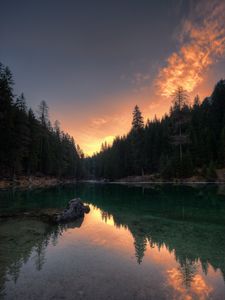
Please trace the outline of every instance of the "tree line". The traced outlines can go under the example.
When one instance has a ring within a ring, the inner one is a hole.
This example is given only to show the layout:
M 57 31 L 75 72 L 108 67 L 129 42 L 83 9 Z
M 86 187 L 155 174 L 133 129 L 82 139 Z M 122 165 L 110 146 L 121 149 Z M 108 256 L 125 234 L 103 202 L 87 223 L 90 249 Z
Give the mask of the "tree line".
M 9 68 L 0 64 L 0 177 L 7 177 L 12 178 L 18 175 L 32 175 L 66 177 L 74 177 L 79 178 L 82 170 L 80 155 L 82 154 L 78 146 L 76 147 L 73 137 L 61 130 L 57 120 L 53 127 L 49 120 L 49 110 L 45 100 L 40 103 L 37 114 L 34 113 L 32 109 L 27 107 L 25 98 L 23 94 L 17 97 L 13 94 L 13 87 L 14 83 L 12 75 Z
M 52 126 L 49 119 L 49 110 L 45 101 L 41 101 L 36 115 L 31 108 L 27 107 L 24 95 L 16 96 L 13 92 L 14 81 L 9 68 L 0 64 L 0 177 L 12 177 L 23 175 L 30 176 L 30 175 L 100 179 L 106 178 L 112 180 L 132 176 L 151 174 L 168 179 L 189 177 L 193 175 L 201 175 L 210 180 L 214 180 L 216 176 L 216 168 L 225 168 L 225 80 L 221 80 L 217 83 L 211 96 L 206 98 L 201 102 L 197 95 L 191 105 L 188 94 L 182 87 L 178 87 L 173 96 L 170 111 L 160 119 L 156 117 L 152 120 L 144 121 L 140 108 L 136 105 L 134 109 L 131 128 L 127 135 L 115 138 L 111 146 L 104 143 L 100 152 L 84 159 L 83 153 L 72 137 L 62 131 L 58 121 Z
M 216 177 L 215 169 L 225 167 L 225 80 L 220 80 L 216 85 L 211 96 L 206 98 L 201 102 L 197 95 L 191 105 L 187 92 L 179 86 L 172 97 L 172 104 L 169 113 L 160 119 L 156 117 L 152 120 L 149 120 L 145 123 L 141 112 L 138 106 L 135 106 L 133 113 L 132 127 L 129 133 L 121 137 L 116 137 L 111 146 L 103 144 L 100 152 L 85 160 L 85 167 L 88 177 L 96 179 L 103 178 L 112 179 L 117 179 L 129 176 L 138 176 L 146 174 L 155 174 L 166 179 L 189 177 L 195 175 L 201 175 L 210 180 L 214 180 Z

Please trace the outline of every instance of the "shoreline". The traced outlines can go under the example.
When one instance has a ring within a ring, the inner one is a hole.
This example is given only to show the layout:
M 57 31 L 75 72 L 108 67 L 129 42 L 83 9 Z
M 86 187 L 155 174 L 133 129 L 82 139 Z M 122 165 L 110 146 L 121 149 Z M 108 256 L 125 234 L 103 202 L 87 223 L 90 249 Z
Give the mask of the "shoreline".
M 70 184 L 82 183 L 97 184 L 110 184 L 133 185 L 160 185 L 164 184 L 179 185 L 203 185 L 210 184 L 221 185 L 225 184 L 225 180 L 221 180 L 209 181 L 203 179 L 201 180 L 175 179 L 177 180 L 151 180 L 147 181 L 139 180 L 129 180 L 123 179 L 110 181 L 98 180 L 87 180 L 65 179 L 57 179 L 59 178 L 44 176 L 46 177 L 36 177 L 34 176 L 30 177 L 26 177 L 22 176 L 24 177 L 19 177 L 15 180 L 3 179 L 0 180 L 0 190 L 6 190 L 16 188 L 22 189 L 37 188 L 45 188 L 59 185 Z
M 164 181 L 132 181 L 118 180 L 110 181 L 92 180 L 82 180 L 77 182 L 79 183 L 101 184 L 121 184 L 132 185 L 141 184 L 145 185 L 150 184 L 148 185 L 158 184 L 156 185 L 165 184 L 170 184 L 177 185 L 182 184 L 180 185 L 199 184 L 225 184 L 225 181 L 186 181 L 179 180 L 181 181 L 168 181 L 170 180 Z
M 33 176 L 28 177 L 24 176 L 22 176 L 13 180 L 7 179 L 0 179 L 0 190 L 2 190 L 14 188 L 42 188 L 54 186 L 64 184 L 75 183 L 78 181 L 75 179 L 60 179 L 55 177 L 45 176 L 41 177 Z

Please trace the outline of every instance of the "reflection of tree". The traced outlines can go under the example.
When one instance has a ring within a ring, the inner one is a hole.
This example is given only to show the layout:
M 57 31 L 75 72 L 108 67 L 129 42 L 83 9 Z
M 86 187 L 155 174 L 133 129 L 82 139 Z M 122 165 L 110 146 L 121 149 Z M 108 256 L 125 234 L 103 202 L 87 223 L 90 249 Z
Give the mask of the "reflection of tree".
M 63 189 L 57 187 L 42 191 L 38 190 L 27 192 L 15 192 L 15 195 L 3 193 L 0 197 L 0 201 L 7 203 L 11 209 L 28 208 L 33 209 L 46 207 L 64 207 L 68 201 L 75 196 L 83 199 L 104 211 L 103 218 L 113 218 L 115 226 L 128 228 L 135 240 L 134 245 L 138 264 L 142 264 L 147 242 L 153 247 L 159 247 L 166 246 L 169 251 L 174 253 L 176 259 L 180 266 L 179 272 L 185 285 L 190 284 L 195 270 L 196 262 L 200 262 L 203 270 L 206 275 L 210 264 L 215 270 L 219 269 L 225 276 L 225 207 L 224 196 L 218 195 L 216 186 L 209 186 L 202 188 L 171 186 L 152 186 L 142 193 L 142 187 L 130 187 L 114 185 L 78 185 L 75 190 L 74 187 Z M 0 226 L 0 294 L 8 275 L 17 279 L 20 266 L 38 249 L 39 256 L 37 265 L 40 269 L 43 265 L 45 248 L 48 243 L 56 244 L 58 237 L 66 228 L 74 226 L 78 227 L 82 224 L 70 224 L 62 226 L 51 226 L 35 221 L 23 221 L 24 226 L 18 221 L 14 220 L 11 227 L 8 222 Z M 13 236 L 11 240 L 7 237 Z
M 38 245 L 35 250 L 36 253 L 35 258 L 35 265 L 37 270 L 40 271 L 42 268 L 45 262 L 45 247 L 47 247 L 46 243 L 42 243 Z
M 103 211 L 101 211 L 101 217 L 104 222 L 107 223 L 108 220 L 111 219 L 112 216 L 107 212 Z
M 30 219 L 26 219 L 22 220 L 18 219 L 5 221 L 0 223 L 0 299 L 4 294 L 4 285 L 8 278 L 12 278 L 15 283 L 18 279 L 20 270 L 24 263 L 28 261 L 30 257 L 34 255 L 34 263 L 38 272 L 42 269 L 45 262 L 45 253 L 46 249 L 49 244 L 56 245 L 59 235 L 65 230 L 69 228 L 80 227 L 83 221 L 82 218 L 74 222 L 57 226 L 48 224 L 41 221 Z
M 185 259 L 185 261 L 180 263 L 180 265 L 178 269 L 180 271 L 181 277 L 183 284 L 186 288 L 190 288 L 192 282 L 197 272 L 197 266 L 196 262 L 190 261 L 189 259 Z
M 200 261 L 203 272 L 207 275 L 209 264 L 215 269 L 220 269 L 223 275 L 225 274 L 225 245 L 224 226 L 220 226 L 213 224 L 198 224 L 190 222 L 176 221 L 151 217 L 146 218 L 146 216 L 142 217 L 141 214 L 135 215 L 129 215 L 129 212 L 126 217 L 123 213 L 123 224 L 127 227 L 134 237 L 135 243 L 134 243 L 137 260 L 139 264 L 142 262 L 146 248 L 147 240 L 151 248 L 157 247 L 160 251 L 161 247 L 166 247 L 169 251 L 174 253 L 176 259 L 179 264 L 178 272 L 179 272 L 181 281 L 186 289 L 190 288 L 191 284 L 197 273 L 197 267 Z M 118 219 L 121 227 L 121 216 L 113 215 L 114 221 L 116 224 Z
M 208 273 L 209 263 L 206 261 L 202 261 L 202 268 L 203 272 L 207 275 Z
M 145 236 L 137 235 L 134 237 L 135 254 L 135 255 L 137 259 L 138 264 L 141 264 L 142 261 L 146 250 L 147 244 L 147 240 Z
M 12 278 L 15 284 L 17 282 L 19 275 L 20 270 L 22 265 L 22 261 L 20 260 L 18 261 L 17 261 L 10 266 L 8 273 Z
M 55 230 L 52 232 L 51 237 L 52 245 L 55 246 L 57 245 L 58 238 L 61 234 L 61 230 L 62 231 L 60 227 L 61 226 L 56 226 Z
M 196 271 L 197 262 L 200 262 L 204 273 L 207 274 L 209 264 L 216 270 L 220 269 L 223 275 L 225 272 L 225 238 L 224 234 L 225 226 L 225 203 L 217 193 L 215 186 L 209 186 L 202 188 L 198 188 L 179 186 L 158 186 L 145 189 L 144 195 L 141 187 L 114 186 L 92 186 L 90 195 L 87 186 L 78 193 L 81 198 L 90 199 L 90 203 L 105 212 L 104 215 L 109 215 L 113 217 L 115 226 L 128 228 L 135 240 L 134 245 L 138 264 L 142 262 L 146 247 L 146 241 L 148 241 L 151 247 L 158 247 L 158 249 L 164 246 L 172 253 L 173 252 L 177 261 L 180 265 L 179 271 L 183 279 L 183 283 L 188 287 Z

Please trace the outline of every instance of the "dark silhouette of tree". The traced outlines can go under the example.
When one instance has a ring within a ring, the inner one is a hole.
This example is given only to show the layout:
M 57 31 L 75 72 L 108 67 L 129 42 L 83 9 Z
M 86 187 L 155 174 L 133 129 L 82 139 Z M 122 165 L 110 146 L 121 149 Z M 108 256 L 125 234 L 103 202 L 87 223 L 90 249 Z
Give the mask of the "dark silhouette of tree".
M 88 178 L 103 178 L 116 179 L 131 176 L 143 175 L 152 173 L 167 179 L 182 177 L 188 177 L 197 174 L 215 180 L 215 172 L 216 168 L 225 168 L 225 80 L 222 80 L 217 83 L 211 96 L 206 98 L 201 103 L 198 96 L 195 97 L 192 105 L 190 105 L 187 93 L 182 87 L 178 87 L 173 96 L 172 106 L 169 113 L 164 116 L 160 119 L 154 118 L 144 123 L 140 109 L 136 106 L 133 112 L 132 126 L 130 132 L 126 135 L 115 139 L 111 146 L 103 145 L 101 151 L 90 158 L 84 160 L 85 173 Z
M 0 168 L 3 173 L 7 176 L 8 175 L 13 176 L 14 172 L 14 159 L 15 155 L 14 138 L 15 135 L 14 130 L 14 122 L 13 115 L 14 111 L 13 106 L 13 87 L 14 81 L 13 83 L 12 75 L 9 69 L 0 64 L 0 139 L 1 143 L 0 152 Z
M 184 126 L 188 121 L 188 105 L 187 107 L 188 100 L 188 96 L 186 91 L 180 86 L 176 90 L 173 95 L 173 105 L 171 109 L 171 115 L 173 123 L 173 131 L 172 142 L 174 145 L 179 146 L 179 158 L 181 163 L 182 163 L 183 155 L 183 148 L 182 150 L 183 145 L 187 144 L 188 142 L 188 135 L 185 131 Z
M 13 92 L 13 79 L 10 70 L 0 63 L 0 176 L 11 178 L 21 175 L 30 176 L 34 175 L 99 179 L 104 178 L 112 180 L 130 176 L 137 176 L 153 174 L 167 179 L 182 177 L 188 177 L 194 174 L 201 175 L 210 181 L 216 179 L 216 168 L 225 168 L 225 80 L 220 80 L 216 85 L 211 96 L 206 98 L 201 102 L 197 95 L 194 100 L 193 104 L 189 106 L 187 94 L 183 88 L 179 87 L 175 92 L 170 112 L 160 119 L 156 117 L 147 121 L 145 125 L 141 111 L 137 105 L 134 107 L 131 130 L 126 135 L 115 138 L 112 145 L 103 144 L 100 152 L 95 154 L 90 158 L 85 158 L 83 153 L 71 136 L 61 130 L 59 121 L 52 126 L 49 117 L 49 109 L 45 100 L 40 103 L 37 116 L 27 105 L 23 94 L 16 98 Z
M 14 112 L 14 145 L 15 149 L 14 154 L 14 177 L 16 173 L 23 173 L 23 171 L 27 170 L 27 163 L 25 164 L 25 160 L 27 162 L 27 161 L 29 153 L 30 135 L 29 120 L 27 116 L 27 110 L 25 98 L 23 94 L 21 94 L 21 96 L 17 98 L 15 105 L 16 108 Z
M 136 105 L 133 112 L 132 128 L 132 130 L 138 130 L 143 128 L 144 126 L 144 122 L 141 111 L 140 110 L 138 106 Z
M 48 110 L 49 110 L 47 103 L 43 100 L 42 100 L 39 106 L 39 110 L 38 113 L 39 119 L 42 125 L 45 127 L 48 125 L 49 119 L 49 114 Z
M 37 117 L 31 109 L 27 108 L 24 93 L 15 99 L 13 92 L 13 80 L 12 75 L 9 69 L 0 64 L 0 154 L 0 176 L 14 178 L 18 175 L 44 175 L 70 177 L 82 177 L 83 168 L 81 166 L 81 160 L 76 148 L 73 138 L 61 131 L 59 124 L 56 122 L 53 129 L 49 119 L 49 109 L 47 104 L 44 100 L 40 103 Z
M 136 105 L 133 112 L 132 128 L 129 135 L 130 142 L 132 146 L 131 148 L 131 152 L 133 164 L 133 172 L 138 175 L 144 174 L 144 158 L 143 154 L 144 138 L 144 120 L 142 116 L 142 114 L 138 106 Z

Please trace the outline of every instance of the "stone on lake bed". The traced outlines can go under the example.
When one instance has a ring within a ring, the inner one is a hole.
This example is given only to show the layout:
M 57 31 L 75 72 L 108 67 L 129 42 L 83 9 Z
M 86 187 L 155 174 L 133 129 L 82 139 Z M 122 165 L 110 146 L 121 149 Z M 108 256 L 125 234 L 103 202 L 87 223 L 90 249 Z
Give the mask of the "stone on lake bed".
M 44 221 L 51 223 L 59 224 L 60 223 L 66 223 L 77 220 L 77 219 L 82 218 L 83 218 L 85 213 L 89 213 L 90 209 L 89 205 L 84 205 L 80 198 L 77 198 L 70 200 L 67 208 L 63 210 L 52 208 L 37 210 L 25 212 L 7 213 L 0 214 L 0 221 L 10 218 L 34 218 L 41 219 Z
M 62 223 L 72 221 L 77 219 L 83 217 L 85 213 L 89 213 L 90 209 L 88 205 L 84 205 L 80 198 L 75 198 L 77 199 L 73 199 L 68 203 L 68 207 L 62 212 L 54 215 L 53 217 L 53 221 L 57 223 Z

